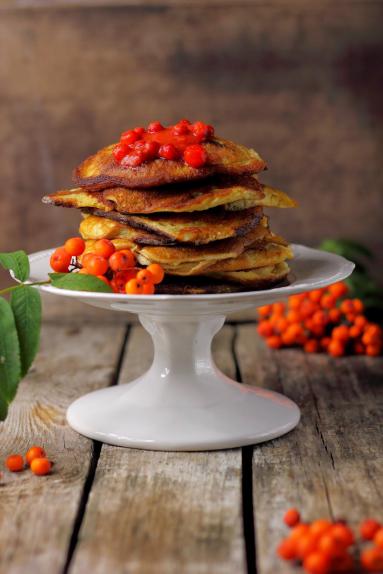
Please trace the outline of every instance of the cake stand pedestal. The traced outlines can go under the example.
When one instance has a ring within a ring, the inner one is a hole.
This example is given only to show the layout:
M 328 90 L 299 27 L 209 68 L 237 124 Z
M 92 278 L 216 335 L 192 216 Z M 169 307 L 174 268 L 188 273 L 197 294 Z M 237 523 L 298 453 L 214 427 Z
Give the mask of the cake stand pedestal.
M 80 433 L 100 441 L 123 446 L 161 450 L 205 450 L 227 448 L 259 442 L 279 436 L 294 428 L 299 420 L 299 409 L 292 401 L 276 393 L 235 382 L 218 370 L 211 356 L 211 340 L 224 323 L 224 316 L 204 317 L 200 318 L 189 315 L 165 318 L 142 314 L 138 317 L 145 329 L 151 334 L 154 345 L 154 358 L 152 366 L 144 375 L 130 383 L 107 388 L 89 394 L 77 400 L 69 407 L 67 415 L 69 424 Z
M 70 426 L 83 435 L 110 444 L 143 449 L 185 451 L 220 449 L 253 444 L 275 438 L 289 432 L 299 423 L 300 409 L 289 399 L 275 392 L 239 383 L 225 376 L 215 365 L 211 353 L 211 343 L 214 336 L 221 328 L 228 313 L 274 302 L 292 294 L 325 286 L 345 278 L 352 272 L 353 264 L 338 256 L 295 245 L 295 258 L 292 264 L 293 273 L 289 285 L 263 291 L 213 295 L 171 295 L 135 296 L 69 291 L 46 286 L 41 288 L 54 294 L 78 298 L 92 305 L 117 311 L 137 313 L 141 324 L 151 335 L 154 346 L 154 360 L 149 370 L 136 380 L 89 393 L 73 402 L 66 413 Z M 41 280 L 48 276 L 50 249 L 30 256 L 32 280 Z

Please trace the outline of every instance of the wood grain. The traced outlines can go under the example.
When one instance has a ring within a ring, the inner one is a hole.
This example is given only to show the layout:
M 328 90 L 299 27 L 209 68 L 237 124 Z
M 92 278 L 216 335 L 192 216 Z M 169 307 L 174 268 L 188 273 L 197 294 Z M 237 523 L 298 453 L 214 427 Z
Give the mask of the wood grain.
M 95 574 L 109 572 L 136 574 L 182 574 L 187 573 L 228 574 L 245 572 L 241 509 L 241 459 L 240 450 L 216 452 L 187 453 L 153 452 L 119 448 L 103 445 L 79 540 L 70 572 L 76 574 L 91 571 Z M 138 376 L 151 362 L 151 346 L 148 336 L 141 327 L 133 327 L 121 376 L 122 382 Z M 231 354 L 233 328 L 227 326 L 219 334 L 214 342 L 215 357 L 220 368 L 233 377 L 235 368 Z
M 7 421 L 0 425 L 0 459 L 13 452 L 24 452 L 33 444 L 42 444 L 55 463 L 53 474 L 44 478 L 34 477 L 28 470 L 16 475 L 3 470 L 0 477 L 0 572 L 10 574 L 73 574 L 113 572 L 117 574 L 239 574 L 256 570 L 246 568 L 245 549 L 252 565 L 257 554 L 257 574 L 292 574 L 297 571 L 275 558 L 275 546 L 286 532 L 281 520 L 285 510 L 293 505 L 302 509 L 304 519 L 311 520 L 318 517 L 345 518 L 354 526 L 367 514 L 383 520 L 383 497 L 380 486 L 383 469 L 383 447 L 381 439 L 381 415 L 383 404 L 383 360 L 363 358 L 332 359 L 323 355 L 308 355 L 295 350 L 271 351 L 257 335 L 255 324 L 226 325 L 215 339 L 213 353 L 219 367 L 231 377 L 242 376 L 243 382 L 267 387 L 289 395 L 302 408 L 302 421 L 297 428 L 285 437 L 254 447 L 251 472 L 251 447 L 246 447 L 242 464 L 240 449 L 203 453 L 163 453 L 120 448 L 96 444 L 96 457 L 93 453 L 94 444 L 69 429 L 65 421 L 65 408 L 75 397 L 112 383 L 131 381 L 150 365 L 152 354 L 150 338 L 140 325 L 131 328 L 121 372 L 118 357 L 126 339 L 124 326 L 104 323 L 78 324 L 44 324 L 41 351 L 28 377 L 23 381 Z M 256 550 L 252 549 L 248 519 L 252 520 L 251 498 L 253 503 Z
M 45 325 L 42 333 L 41 350 L 30 373 L 20 386 L 16 401 L 12 405 L 6 422 L 0 424 L 0 458 L 2 462 L 9 453 L 25 453 L 28 448 L 35 444 L 43 446 L 54 463 L 53 472 L 48 477 L 36 477 L 28 470 L 12 474 L 4 470 L 0 478 L 0 572 L 10 574 L 38 574 L 43 573 L 57 574 L 62 572 L 84 484 L 92 457 L 92 443 L 68 428 L 65 419 L 65 411 L 69 403 L 80 395 L 111 383 L 125 331 L 124 327 L 105 325 L 100 329 L 84 326 L 49 326 Z
M 383 360 L 360 358 L 332 359 L 324 355 L 307 355 L 297 350 L 269 351 L 256 334 L 254 325 L 239 326 L 236 350 L 243 381 L 249 384 L 255 384 L 282 392 L 294 400 L 302 409 L 302 419 L 298 428 L 286 436 L 254 448 L 253 463 L 253 481 L 258 567 L 259 574 L 272 574 L 281 571 L 281 564 L 275 555 L 276 545 L 287 531 L 282 522 L 283 513 L 292 505 L 303 510 L 305 521 L 320 517 L 345 518 L 354 526 L 366 515 L 383 520 L 383 497 L 380 487 L 380 478 L 383 472 L 383 446 L 381 438 L 381 416 L 383 404 Z M 283 573 L 295 572 L 294 568 L 283 565 Z

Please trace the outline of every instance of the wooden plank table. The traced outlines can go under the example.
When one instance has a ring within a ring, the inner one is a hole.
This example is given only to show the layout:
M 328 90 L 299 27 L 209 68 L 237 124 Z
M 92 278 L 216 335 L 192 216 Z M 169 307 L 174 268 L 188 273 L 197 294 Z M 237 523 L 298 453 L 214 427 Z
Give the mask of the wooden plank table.
M 216 574 L 252 573 L 268 574 L 296 572 L 275 558 L 275 547 L 285 531 L 280 518 L 287 507 L 296 505 L 303 510 L 306 520 L 322 516 L 345 517 L 355 524 L 367 514 L 383 518 L 381 417 L 383 402 L 383 360 L 360 357 L 335 360 L 323 355 L 307 355 L 295 350 L 271 351 L 257 335 L 253 320 L 230 320 L 214 340 L 214 354 L 217 364 L 224 372 L 245 382 L 281 391 L 298 403 L 302 410 L 302 420 L 298 428 L 286 436 L 255 447 L 200 453 L 167 453 L 118 448 L 90 441 L 68 428 L 64 412 L 71 401 L 88 391 L 134 379 L 150 364 L 152 351 L 148 334 L 136 323 L 127 324 L 105 321 L 102 315 L 74 321 L 69 315 L 62 320 L 47 321 L 43 328 L 41 350 L 30 373 L 21 385 L 7 421 L 0 425 L 0 460 L 12 452 L 24 452 L 32 443 L 44 446 L 55 464 L 50 477 L 35 477 L 29 471 L 15 475 L 3 470 L 0 479 L 0 573 L 15 574 L 110 574 Z

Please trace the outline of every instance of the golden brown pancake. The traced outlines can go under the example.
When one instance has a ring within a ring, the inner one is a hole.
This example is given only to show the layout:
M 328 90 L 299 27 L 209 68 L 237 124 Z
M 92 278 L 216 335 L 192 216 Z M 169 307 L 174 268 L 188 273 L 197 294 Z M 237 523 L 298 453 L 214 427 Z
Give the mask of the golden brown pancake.
M 101 217 L 85 214 L 83 220 L 80 224 L 79 230 L 83 238 L 96 240 L 106 238 L 118 241 L 120 245 L 124 244 L 128 248 L 134 243 L 150 245 L 172 245 L 175 241 L 167 239 L 151 231 L 141 231 L 128 224 L 121 224 L 117 221 L 108 217 Z M 287 242 L 281 237 L 271 232 L 268 225 L 268 217 L 264 215 L 259 220 L 259 222 L 251 231 L 254 241 L 264 241 L 264 240 L 282 245 L 287 245 Z
M 115 222 L 112 227 L 107 221 L 108 231 L 108 239 L 117 238 L 132 237 L 132 227 L 156 234 L 155 246 L 159 244 L 157 236 L 164 237 L 163 244 L 188 243 L 195 245 L 200 245 L 219 240 L 243 235 L 258 225 L 262 216 L 262 208 L 252 208 L 243 211 L 229 212 L 219 210 L 210 210 L 199 215 L 189 214 L 165 214 L 148 216 L 124 215 L 114 212 L 103 214 L 104 219 L 111 219 Z M 138 239 L 138 243 L 154 244 L 147 241 L 145 236 L 144 241 Z M 97 228 L 102 229 L 102 220 Z M 92 216 L 92 221 L 96 221 L 96 216 Z
M 260 184 L 254 176 L 234 178 L 219 178 L 213 182 L 205 182 L 193 187 L 189 185 L 167 186 L 153 190 L 141 190 L 118 187 L 105 189 L 98 192 L 92 192 L 78 188 L 60 191 L 44 197 L 42 201 L 47 204 L 82 209 L 95 210 L 104 213 L 114 211 L 127 214 L 146 214 L 166 212 L 178 213 L 199 211 L 203 211 L 220 206 L 233 210 L 244 209 L 256 206 L 288 208 L 297 206 L 295 202 L 285 193 L 276 189 Z
M 120 249 L 128 248 L 135 252 L 138 262 L 142 265 L 148 265 L 151 263 L 160 263 L 166 272 L 181 275 L 188 275 L 197 274 L 217 261 L 221 259 L 236 257 L 245 250 L 247 246 L 253 243 L 261 236 L 257 228 L 244 236 L 232 239 L 227 239 L 211 243 L 207 245 L 195 247 L 177 246 L 162 246 L 140 245 L 128 238 L 112 240 L 117 250 Z M 86 241 L 86 248 L 84 253 L 91 251 L 97 238 L 89 239 L 83 231 L 83 227 L 89 217 L 80 224 L 80 233 Z
M 74 170 L 73 178 L 76 184 L 89 190 L 99 190 L 106 187 L 121 186 L 132 188 L 143 188 L 154 187 L 170 183 L 192 181 L 219 174 L 239 175 L 261 172 L 266 166 L 264 160 L 253 150 L 237 144 L 231 141 L 218 138 L 214 138 L 202 144 L 207 155 L 207 162 L 202 168 L 194 168 L 183 162 L 157 159 L 133 168 L 121 166 L 115 159 L 113 155 L 113 149 L 116 144 L 109 145 L 88 158 Z
M 250 291 L 264 289 L 268 289 L 284 283 L 286 279 L 286 273 L 279 273 L 274 270 L 274 274 L 272 270 L 268 279 L 264 274 L 262 278 L 259 274 L 257 279 L 254 273 L 251 281 L 246 284 L 236 283 L 205 277 L 180 278 L 172 276 L 167 276 L 162 283 L 156 286 L 156 293 L 161 294 L 181 295 L 196 294 L 218 294 L 245 291 Z
M 183 295 L 221 294 L 237 292 L 246 290 L 244 287 L 238 284 L 224 282 L 204 277 L 183 278 L 173 277 L 166 277 L 162 283 L 156 286 L 156 294 Z
M 210 272 L 203 273 L 210 277 L 227 282 L 234 282 L 246 287 L 259 288 L 265 288 L 271 284 L 284 280 L 287 276 L 290 270 L 286 262 L 282 262 L 272 266 L 267 266 L 241 271 L 208 273 Z
M 131 249 L 135 252 L 139 264 L 146 266 L 151 263 L 160 263 L 167 274 L 183 276 L 198 275 L 218 262 L 225 260 L 231 260 L 240 256 L 244 251 L 250 247 L 261 251 L 266 243 L 285 245 L 285 240 L 270 232 L 268 228 L 261 224 L 243 236 L 233 239 L 228 239 L 217 241 L 201 246 L 158 246 L 138 244 L 134 237 L 127 237 L 114 239 L 107 234 L 109 228 L 113 234 L 113 222 L 109 221 L 105 224 L 97 218 L 90 216 L 80 224 L 80 233 L 86 241 L 85 253 L 91 252 L 97 239 L 107 237 L 111 239 L 117 250 L 124 249 Z
M 136 252 L 138 260 L 142 265 L 147 265 L 151 263 L 159 263 L 166 269 L 173 268 L 183 263 L 193 263 L 197 264 L 203 268 L 215 261 L 237 256 L 244 251 L 248 245 L 254 243 L 257 233 L 253 230 L 243 236 L 236 238 L 218 241 L 201 246 L 165 246 L 135 245 L 132 249 Z
M 96 240 L 105 238 L 110 239 L 118 239 L 121 224 L 111 219 L 86 215 L 80 225 L 80 232 L 83 238 Z M 157 234 L 130 226 L 124 225 L 124 233 L 122 237 L 127 247 L 124 248 L 130 248 L 135 243 L 153 245 L 166 245 L 173 244 L 173 241 Z
M 222 260 L 208 267 L 207 271 L 209 274 L 215 272 L 226 272 L 246 270 L 266 266 L 275 265 L 293 257 L 293 253 L 291 247 L 273 243 L 262 243 L 262 244 L 249 248 L 236 258 Z

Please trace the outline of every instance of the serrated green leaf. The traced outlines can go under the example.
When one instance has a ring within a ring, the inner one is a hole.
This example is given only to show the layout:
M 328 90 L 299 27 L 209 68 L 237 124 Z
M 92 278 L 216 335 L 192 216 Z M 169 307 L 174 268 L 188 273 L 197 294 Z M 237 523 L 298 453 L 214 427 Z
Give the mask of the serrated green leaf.
M 338 254 L 343 256 L 355 262 L 360 264 L 360 258 L 367 258 L 372 259 L 373 255 L 371 251 L 365 246 L 357 242 L 351 240 L 345 239 L 325 239 L 320 245 L 320 249 Z
M 380 297 L 383 299 L 383 289 L 370 277 L 366 274 L 360 273 L 354 271 L 352 275 L 348 278 L 347 278 L 346 282 L 355 294 L 356 293 L 362 296 L 361 298 L 371 295 L 371 296 Z
M 113 292 L 111 287 L 93 275 L 89 275 L 76 273 L 50 273 L 51 282 L 52 286 L 59 288 L 72 290 L 87 291 L 110 293 Z
M 22 250 L 9 253 L 0 253 L 0 263 L 4 268 L 8 270 L 12 270 L 16 278 L 22 282 L 26 281 L 29 277 L 30 271 L 29 260 L 27 254 Z
M 26 286 L 17 289 L 11 294 L 10 303 L 14 316 L 20 348 L 21 372 L 22 377 L 26 375 L 33 361 L 38 350 L 39 345 L 41 321 L 41 300 L 39 292 L 35 288 Z
M 6 417 L 8 404 L 12 401 L 16 393 L 18 384 L 21 377 L 21 369 L 20 350 L 15 321 L 11 307 L 7 300 L 0 297 L 0 418 L 2 421 Z

